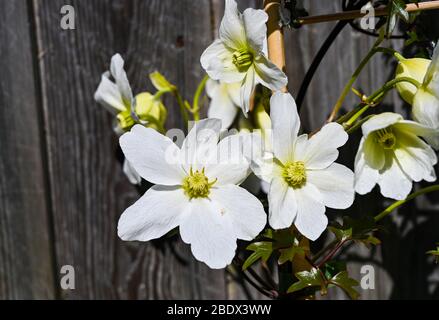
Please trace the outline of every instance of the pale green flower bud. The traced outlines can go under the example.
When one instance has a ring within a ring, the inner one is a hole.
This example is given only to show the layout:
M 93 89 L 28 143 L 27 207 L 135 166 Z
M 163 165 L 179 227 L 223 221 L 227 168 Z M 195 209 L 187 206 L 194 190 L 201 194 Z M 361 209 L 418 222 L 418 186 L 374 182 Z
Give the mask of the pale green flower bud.
M 396 79 L 404 77 L 408 77 L 412 78 L 416 80 L 420 83 L 423 83 L 428 68 L 431 62 L 431 60 L 420 58 L 416 58 L 406 59 L 401 57 L 396 71 Z M 405 81 L 397 83 L 396 87 L 401 96 L 405 101 L 411 105 L 413 104 L 413 99 L 418 89 L 412 84 L 408 82 Z

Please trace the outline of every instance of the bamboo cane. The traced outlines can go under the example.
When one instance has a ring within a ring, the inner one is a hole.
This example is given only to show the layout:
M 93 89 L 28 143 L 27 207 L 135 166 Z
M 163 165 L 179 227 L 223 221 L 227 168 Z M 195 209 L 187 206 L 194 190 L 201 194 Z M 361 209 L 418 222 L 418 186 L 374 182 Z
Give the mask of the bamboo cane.
M 281 0 L 264 0 L 264 9 L 267 13 L 269 17 L 267 24 L 268 44 L 268 51 L 269 59 L 281 69 L 285 72 L 286 67 L 285 52 L 283 30 L 279 23 L 279 7 L 281 4 Z M 294 273 L 306 270 L 310 270 L 311 266 L 305 258 L 298 255 L 293 260 L 293 271 Z M 309 241 L 304 238 L 301 242 L 301 246 L 304 247 L 309 248 Z M 282 91 L 287 93 L 287 89 L 285 86 Z M 293 226 L 291 230 L 296 230 Z M 310 297 L 301 297 L 304 299 Z
M 305 17 L 299 18 L 297 22 L 302 25 L 306 25 L 320 23 L 335 21 L 346 20 L 351 20 L 361 18 L 367 15 L 367 12 L 361 12 L 361 10 L 352 10 L 354 11 L 349 11 L 337 13 Z M 431 10 L 439 9 L 439 1 L 427 1 L 425 2 L 420 2 L 417 4 L 413 3 L 407 4 L 406 9 L 407 12 L 413 12 Z M 388 6 L 382 6 L 375 9 L 375 16 L 384 16 L 388 14 Z

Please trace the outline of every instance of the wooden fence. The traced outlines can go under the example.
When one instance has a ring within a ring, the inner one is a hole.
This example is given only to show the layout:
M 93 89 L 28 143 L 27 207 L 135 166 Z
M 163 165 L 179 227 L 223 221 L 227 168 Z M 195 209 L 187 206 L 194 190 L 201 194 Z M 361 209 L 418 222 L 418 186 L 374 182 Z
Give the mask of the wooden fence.
M 200 54 L 214 38 L 223 10 L 223 0 L 28 0 L 7 0 L 0 3 L 0 299 L 169 299 L 211 299 L 260 298 L 255 292 L 247 290 L 224 271 L 212 271 L 192 258 L 187 246 L 178 241 L 155 241 L 143 244 L 125 243 L 119 240 L 116 233 L 117 220 L 124 209 L 139 197 L 138 191 L 124 177 L 117 156 L 117 139 L 113 136 L 111 118 L 93 99 L 93 94 L 113 54 L 119 51 L 126 59 L 129 77 L 135 90 L 152 89 L 147 79 L 148 72 L 160 70 L 190 96 L 203 74 L 199 61 Z M 376 290 L 362 290 L 362 298 L 421 298 L 438 297 L 438 269 L 425 254 L 439 239 L 438 196 L 423 198 L 407 206 L 392 220 L 387 220 L 392 232 L 383 236 L 384 244 L 371 252 L 354 246 L 342 254 L 352 261 L 349 266 L 353 276 L 359 279 L 361 266 L 371 263 L 376 269 Z M 314 128 L 323 123 L 343 86 L 375 39 L 346 28 L 330 50 L 311 85 L 301 116 L 306 129 Z M 295 95 L 313 56 L 334 25 L 330 23 L 310 26 L 286 32 L 287 65 L 291 92 Z M 393 69 L 392 64 L 381 56 L 375 59 L 355 87 L 370 92 L 389 78 Z M 358 200 L 351 214 L 377 213 L 383 206 L 373 194 Z M 328 13 L 340 10 L 339 0 L 308 0 L 305 5 L 314 14 Z M 60 26 L 60 8 L 69 3 L 76 9 L 76 30 L 62 30 Z M 76 290 L 60 289 L 60 268 L 71 264 L 76 270 Z M 398 97 L 394 95 L 385 100 L 390 108 L 407 113 Z M 169 127 L 182 126 L 177 112 L 170 112 Z M 239 0 L 240 6 L 261 7 L 260 1 Z M 352 159 L 353 149 L 342 151 L 345 159 Z M 333 291 L 331 298 L 344 298 L 343 294 Z M 165 101 L 174 110 L 178 110 L 171 100 Z M 397 48 L 403 44 L 400 40 L 392 44 Z M 337 213 L 332 211 L 328 213 L 333 219 Z

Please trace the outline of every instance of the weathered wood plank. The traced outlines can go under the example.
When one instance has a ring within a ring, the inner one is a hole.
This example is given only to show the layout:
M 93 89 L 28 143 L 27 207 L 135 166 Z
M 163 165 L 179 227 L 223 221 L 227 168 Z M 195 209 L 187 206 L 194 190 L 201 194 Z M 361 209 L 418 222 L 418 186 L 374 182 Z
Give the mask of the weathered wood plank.
M 28 3 L 23 0 L 17 1 L 1 1 L 0 6 L 0 68 L 2 72 L 0 79 L 0 275 L 0 299 L 50 299 L 55 297 L 53 261 L 50 241 L 49 206 L 46 200 L 49 191 L 45 183 L 43 146 L 41 136 L 41 115 L 38 103 L 38 95 L 36 87 L 31 34 L 31 23 L 28 14 Z
M 38 28 L 39 49 L 43 54 L 40 64 L 49 157 L 50 177 L 53 193 L 53 209 L 57 259 L 59 266 L 69 264 L 76 268 L 77 290 L 64 292 L 64 298 L 77 299 L 129 298 L 138 299 L 182 298 L 225 298 L 225 280 L 223 271 L 212 271 L 202 264 L 194 261 L 187 246 L 178 241 L 152 242 L 146 244 L 124 243 L 117 238 L 116 229 L 118 219 L 123 210 L 139 197 L 136 189 L 128 184 L 115 157 L 117 142 L 113 137 L 110 117 L 93 100 L 93 94 L 102 73 L 108 66 L 111 55 L 118 51 L 125 57 L 130 79 L 136 92 L 152 88 L 147 79 L 147 73 L 157 70 L 161 71 L 180 87 L 190 99 L 196 80 L 202 79 L 199 56 L 211 40 L 210 10 L 209 1 L 142 1 L 71 1 L 77 12 L 77 29 L 73 31 L 62 31 L 59 26 L 59 11 L 64 1 L 35 0 L 35 13 L 39 21 Z M 182 124 L 177 112 L 170 112 L 169 127 Z M 170 99 L 165 99 L 168 105 L 175 108 Z

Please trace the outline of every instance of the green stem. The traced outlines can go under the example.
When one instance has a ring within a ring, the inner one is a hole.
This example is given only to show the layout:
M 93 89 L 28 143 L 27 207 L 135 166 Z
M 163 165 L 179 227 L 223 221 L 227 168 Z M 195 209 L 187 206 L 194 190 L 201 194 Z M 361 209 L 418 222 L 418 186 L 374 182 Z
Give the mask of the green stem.
M 186 126 L 188 126 L 189 120 L 189 115 L 182 97 L 181 96 L 178 90 L 173 91 L 174 97 L 175 97 L 180 108 L 180 111 Z
M 349 134 L 351 134 L 361 127 L 364 123 L 370 119 L 373 115 L 368 115 L 360 120 L 351 127 L 345 131 Z
M 192 109 L 190 110 L 194 117 L 194 120 L 199 120 L 200 115 L 199 117 L 200 106 L 199 101 L 200 103 L 200 98 L 203 92 L 209 77 L 206 75 L 202 80 L 198 86 L 194 96 Z
M 432 192 L 437 191 L 439 191 L 439 185 L 434 185 L 419 190 L 409 195 L 406 199 L 398 201 L 395 202 L 384 210 L 373 219 L 377 222 L 381 220 L 390 214 L 396 209 L 401 206 L 410 201 L 421 195 Z
M 360 63 L 360 64 L 354 72 L 351 78 L 344 88 L 334 107 L 332 112 L 327 122 L 332 122 L 336 118 L 337 114 L 342 106 L 343 103 L 355 82 L 364 68 L 376 53 L 383 53 L 395 56 L 398 60 L 401 55 L 396 51 L 390 48 L 380 47 L 379 46 L 384 39 L 379 37 L 374 44 L 372 48 L 366 56 Z
M 401 82 L 408 82 L 414 85 L 419 88 L 421 84 L 416 80 L 412 78 L 408 77 L 399 77 L 401 78 L 394 79 L 388 82 L 381 88 L 368 97 L 366 101 L 366 105 L 354 114 L 347 122 L 343 123 L 344 127 L 349 129 L 355 123 L 369 108 L 374 106 L 379 100 L 384 98 L 385 94 L 391 90 L 395 85 Z

